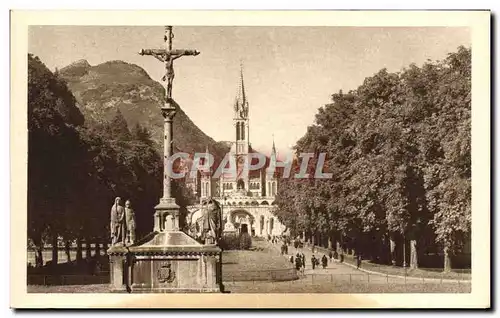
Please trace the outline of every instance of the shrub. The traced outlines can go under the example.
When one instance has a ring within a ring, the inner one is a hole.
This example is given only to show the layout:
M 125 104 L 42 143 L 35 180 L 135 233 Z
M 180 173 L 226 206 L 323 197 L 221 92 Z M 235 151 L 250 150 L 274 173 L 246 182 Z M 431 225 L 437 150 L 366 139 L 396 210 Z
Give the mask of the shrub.
M 251 246 L 251 238 L 249 234 L 248 233 L 244 233 L 240 235 L 236 233 L 232 233 L 228 234 L 224 234 L 219 244 L 220 247 L 224 250 L 230 250 L 249 249 Z
M 231 234 L 224 234 L 220 242 L 220 247 L 224 250 L 230 250 L 239 249 L 239 238 L 238 234 L 234 233 L 229 233 Z
M 250 248 L 252 243 L 251 238 L 251 236 L 247 233 L 243 233 L 240 235 L 239 242 L 240 243 L 239 245 L 240 249 L 242 249 L 246 250 Z

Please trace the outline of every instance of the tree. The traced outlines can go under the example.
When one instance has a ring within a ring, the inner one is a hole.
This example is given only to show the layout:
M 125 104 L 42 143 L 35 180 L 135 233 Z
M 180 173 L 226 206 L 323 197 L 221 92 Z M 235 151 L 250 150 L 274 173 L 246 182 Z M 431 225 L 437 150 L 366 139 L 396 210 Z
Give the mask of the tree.
M 28 237 L 32 239 L 37 249 L 36 266 L 43 266 L 42 252 L 45 241 L 51 239 L 53 250 L 53 258 L 57 263 L 57 238 L 65 232 L 65 212 L 72 203 L 70 199 L 73 193 L 77 192 L 79 185 L 70 182 L 73 170 L 79 166 L 78 151 L 74 146 L 79 144 L 77 128 L 83 124 L 83 117 L 76 106 L 74 98 L 65 85 L 64 81 L 53 75 L 38 58 L 28 54 L 28 61 L 28 205 Z
M 443 61 L 429 61 L 420 67 L 412 65 L 398 73 L 390 73 L 384 69 L 369 77 L 356 89 L 345 94 L 341 91 L 332 95 L 332 102 L 319 109 L 314 122 L 296 145 L 296 152 L 327 153 L 326 165 L 334 178 L 326 180 L 286 180 L 281 184 L 277 199 L 279 219 L 294 233 L 307 232 L 319 238 L 327 236 L 376 261 L 394 264 L 409 260 L 411 268 L 417 268 L 424 251 L 434 240 L 444 248 L 446 271 L 450 266 L 449 253 L 460 248 L 470 235 L 470 50 L 460 47 L 456 53 L 452 53 Z M 409 251 L 409 255 L 403 255 L 402 251 Z M 410 249 L 404 248 L 408 241 Z

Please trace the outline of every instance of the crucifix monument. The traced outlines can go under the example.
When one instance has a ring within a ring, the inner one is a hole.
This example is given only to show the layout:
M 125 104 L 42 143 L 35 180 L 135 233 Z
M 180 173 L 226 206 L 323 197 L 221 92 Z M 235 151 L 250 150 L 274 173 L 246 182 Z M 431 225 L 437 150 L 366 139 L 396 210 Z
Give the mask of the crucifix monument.
M 164 63 L 166 72 L 162 79 L 167 82 L 165 102 L 161 107 L 161 113 L 164 119 L 164 152 L 163 195 L 155 209 L 154 218 L 154 227 L 151 233 L 129 245 L 125 244 L 112 245 L 108 252 L 110 260 L 110 269 L 111 291 L 116 292 L 147 293 L 184 293 L 189 292 L 202 293 L 223 291 L 222 276 L 221 249 L 214 243 L 202 244 L 179 229 L 179 207 L 172 196 L 171 185 L 171 177 L 169 171 L 171 157 L 173 153 L 173 121 L 176 111 L 179 107 L 172 97 L 172 91 L 174 76 L 173 62 L 183 56 L 195 56 L 199 54 L 197 50 L 172 49 L 172 43 L 173 35 L 171 26 L 166 26 L 164 35 L 165 49 L 142 49 L 138 54 L 154 57 Z
M 162 78 L 163 81 L 167 81 L 165 104 L 161 109 L 164 120 L 164 162 L 163 185 L 163 196 L 160 200 L 160 203 L 155 207 L 156 213 L 155 212 L 154 231 L 172 230 L 179 231 L 179 216 L 178 214 L 179 208 L 176 204 L 171 192 L 171 179 L 168 172 L 168 161 L 173 153 L 173 119 L 176 113 L 175 103 L 172 97 L 172 89 L 174 77 L 174 60 L 184 56 L 195 56 L 201 53 L 195 50 L 177 49 L 172 49 L 173 32 L 171 26 L 166 26 L 164 39 L 165 45 L 165 49 L 141 49 L 139 55 L 149 55 L 154 57 L 165 64 L 165 74 Z

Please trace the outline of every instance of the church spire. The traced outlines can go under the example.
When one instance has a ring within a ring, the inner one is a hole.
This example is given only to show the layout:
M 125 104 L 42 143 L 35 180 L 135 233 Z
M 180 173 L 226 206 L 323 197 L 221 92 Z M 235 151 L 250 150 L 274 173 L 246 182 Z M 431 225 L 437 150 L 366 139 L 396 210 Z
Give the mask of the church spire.
M 276 154 L 276 149 L 275 145 L 274 134 L 272 134 L 273 143 L 272 144 L 272 153 L 275 154 Z
M 243 69 L 243 65 L 244 64 L 240 63 L 240 80 L 236 97 L 234 109 L 235 109 L 235 117 L 238 118 L 246 119 L 248 115 L 248 102 L 246 98 L 246 94 L 244 84 Z

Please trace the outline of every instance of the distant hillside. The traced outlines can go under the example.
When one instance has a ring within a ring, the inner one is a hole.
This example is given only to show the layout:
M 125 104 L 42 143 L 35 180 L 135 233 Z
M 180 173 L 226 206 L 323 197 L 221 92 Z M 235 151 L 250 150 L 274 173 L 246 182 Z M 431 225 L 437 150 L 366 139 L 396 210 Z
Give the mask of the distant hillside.
M 163 118 L 160 112 L 160 108 L 163 103 L 165 93 L 162 85 L 149 77 L 145 70 L 138 66 L 121 61 L 111 61 L 94 66 L 90 65 L 86 60 L 79 60 L 59 70 L 59 75 L 67 81 L 70 89 L 77 100 L 77 104 L 83 114 L 88 124 L 105 121 L 110 121 L 116 115 L 116 109 L 120 110 L 131 129 L 137 123 L 149 129 L 152 135 L 152 139 L 157 143 L 157 149 L 161 152 L 163 141 Z M 208 136 L 194 124 L 182 109 L 178 108 L 174 123 L 174 149 L 190 153 L 205 151 L 207 144 L 212 153 L 217 156 L 223 156 L 230 148 L 224 143 L 218 143 Z

